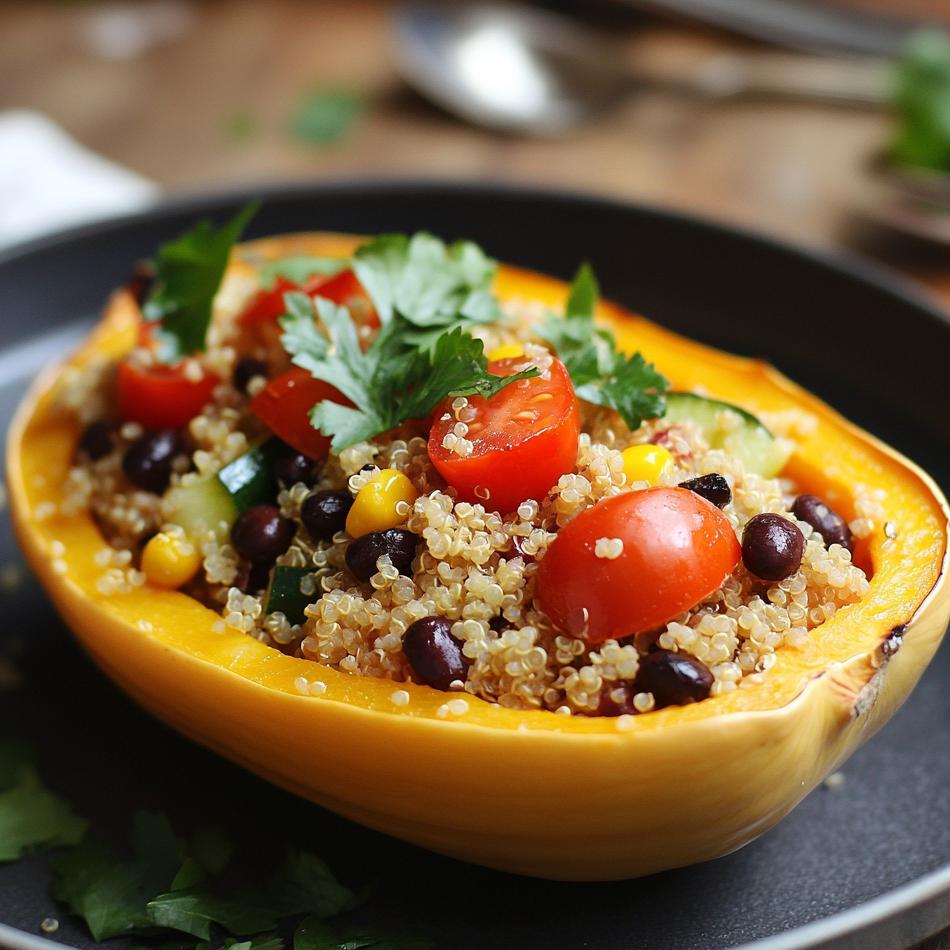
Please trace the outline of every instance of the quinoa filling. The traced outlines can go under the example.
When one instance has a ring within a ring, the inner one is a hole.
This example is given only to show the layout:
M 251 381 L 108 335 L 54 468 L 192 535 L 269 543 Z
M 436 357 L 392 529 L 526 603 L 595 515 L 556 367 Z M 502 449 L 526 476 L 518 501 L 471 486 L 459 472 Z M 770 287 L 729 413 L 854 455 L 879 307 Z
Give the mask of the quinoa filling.
M 239 267 L 220 271 L 198 346 L 163 353 L 167 333 L 182 341 L 181 305 L 171 299 L 176 277 L 169 244 L 159 252 L 152 285 L 136 288 L 144 319 L 139 345 L 118 364 L 103 361 L 72 370 L 59 398 L 85 425 L 60 505 L 65 514 L 88 509 L 104 535 L 99 590 L 126 597 L 145 584 L 180 589 L 220 613 L 219 630 L 236 629 L 287 653 L 325 667 L 445 690 L 447 716 L 466 694 L 511 708 L 618 717 L 696 701 L 763 680 L 780 650 L 800 647 L 834 612 L 865 594 L 869 580 L 852 559 L 854 539 L 868 536 L 881 522 L 880 501 L 853 485 L 856 516 L 849 522 L 780 475 L 781 463 L 813 421 L 802 411 L 758 417 L 695 393 L 668 393 L 662 375 L 640 358 L 616 354 L 592 318 L 597 289 L 588 270 L 579 271 L 563 314 L 550 314 L 534 300 L 496 302 L 489 291 L 494 266 L 475 249 L 420 236 L 379 247 L 380 238 L 351 260 L 262 259 L 253 249 L 234 246 Z M 408 704 L 410 692 L 394 687 L 394 704 Z M 389 283 L 380 280 L 382 250 L 387 254 Z M 400 332 L 399 351 L 382 349 Z

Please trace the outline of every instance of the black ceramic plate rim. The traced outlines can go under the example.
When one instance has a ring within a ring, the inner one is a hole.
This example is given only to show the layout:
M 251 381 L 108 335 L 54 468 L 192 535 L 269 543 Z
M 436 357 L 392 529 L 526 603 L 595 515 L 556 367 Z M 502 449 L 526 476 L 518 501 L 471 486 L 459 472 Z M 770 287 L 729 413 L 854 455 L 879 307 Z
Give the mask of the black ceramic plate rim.
M 835 270 L 874 287 L 885 294 L 912 303 L 925 317 L 950 330 L 947 315 L 918 287 L 894 271 L 847 252 L 798 245 L 749 229 L 647 203 L 618 200 L 577 191 L 482 182 L 408 178 L 380 179 L 343 178 L 317 183 L 264 184 L 180 194 L 139 212 L 105 218 L 0 250 L 0 268 L 15 267 L 19 260 L 123 228 L 158 221 L 191 211 L 197 216 L 212 214 L 256 197 L 266 204 L 268 198 L 312 198 L 358 190 L 362 199 L 371 200 L 374 194 L 428 192 L 433 198 L 442 192 L 485 198 L 515 196 L 603 210 L 626 210 L 674 220 L 682 225 L 761 245 L 821 268 Z M 739 946 L 735 950 L 800 950 L 804 948 L 860 946 L 861 934 L 915 910 L 925 915 L 929 904 L 940 905 L 950 890 L 950 864 L 876 898 L 807 925 Z M 49 950 L 68 946 L 57 941 L 19 930 L 0 923 L 0 945 L 19 950 Z M 914 941 L 924 939 L 947 924 L 937 917 L 938 906 L 931 927 L 911 936 Z

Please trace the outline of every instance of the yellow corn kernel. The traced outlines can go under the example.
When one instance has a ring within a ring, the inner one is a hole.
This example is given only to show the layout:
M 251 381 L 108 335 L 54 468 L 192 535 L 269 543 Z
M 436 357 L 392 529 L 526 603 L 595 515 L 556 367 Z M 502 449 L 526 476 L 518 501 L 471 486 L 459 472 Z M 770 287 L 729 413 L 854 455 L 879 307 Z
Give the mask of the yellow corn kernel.
M 167 589 L 178 589 L 195 576 L 202 564 L 202 556 L 193 543 L 185 537 L 180 538 L 161 531 L 147 542 L 142 554 L 141 568 L 148 582 L 155 586 Z
M 672 457 L 669 451 L 661 446 L 650 444 L 639 444 L 627 448 L 621 453 L 624 465 L 626 480 L 627 485 L 640 481 L 646 481 L 653 485 L 657 483 L 661 475 L 672 463 Z
M 383 469 L 379 474 L 360 489 L 347 516 L 346 523 L 346 531 L 351 537 L 356 538 L 372 532 L 387 530 L 406 521 L 406 511 L 397 511 L 400 502 L 404 502 L 411 506 L 419 496 L 409 478 L 401 472 L 391 469 Z
M 493 361 L 524 356 L 525 354 L 524 348 L 519 344 L 515 343 L 500 345 L 487 354 L 487 360 Z

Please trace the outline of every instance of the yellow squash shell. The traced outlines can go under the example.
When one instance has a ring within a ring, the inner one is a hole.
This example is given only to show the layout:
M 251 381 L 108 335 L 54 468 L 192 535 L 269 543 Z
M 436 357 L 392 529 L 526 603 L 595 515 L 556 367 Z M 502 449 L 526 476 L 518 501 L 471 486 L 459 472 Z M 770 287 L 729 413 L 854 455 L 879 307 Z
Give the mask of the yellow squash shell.
M 355 821 L 438 852 L 507 871 L 567 880 L 628 878 L 717 857 L 740 847 L 772 826 L 887 721 L 911 690 L 941 641 L 950 613 L 950 590 L 946 578 L 948 510 L 943 497 L 928 475 L 763 363 L 745 360 L 690 342 L 608 303 L 600 311 L 626 349 L 640 349 L 682 390 L 700 384 L 712 395 L 756 412 L 803 408 L 817 420 L 785 470 L 804 489 L 821 495 L 848 516 L 853 515 L 853 486 L 884 490 L 887 517 L 897 529 L 889 539 L 879 527 L 857 552 L 858 561 L 874 571 L 867 595 L 812 632 L 805 647 L 779 650 L 776 664 L 759 683 L 699 703 L 621 720 L 510 710 L 468 696 L 466 713 L 445 715 L 445 695 L 430 688 L 347 674 L 283 654 L 235 630 L 215 631 L 216 614 L 182 593 L 147 586 L 130 594 L 98 592 L 95 556 L 105 543 L 88 512 L 47 515 L 68 472 L 79 432 L 76 420 L 55 407 L 61 367 L 38 380 L 23 403 L 9 432 L 8 473 L 13 520 L 26 556 L 67 623 L 108 676 L 151 713 L 186 735 L 268 779 Z M 302 235 L 246 244 L 236 252 L 227 281 L 248 281 L 247 258 L 269 259 L 290 254 L 349 254 L 358 239 L 337 235 Z M 69 362 L 119 356 L 133 346 L 138 315 L 130 297 L 120 292 L 113 298 L 102 323 Z M 497 278 L 497 294 L 561 305 L 567 292 L 561 281 L 505 267 Z M 396 689 L 408 689 L 410 703 L 398 706 L 391 700 Z

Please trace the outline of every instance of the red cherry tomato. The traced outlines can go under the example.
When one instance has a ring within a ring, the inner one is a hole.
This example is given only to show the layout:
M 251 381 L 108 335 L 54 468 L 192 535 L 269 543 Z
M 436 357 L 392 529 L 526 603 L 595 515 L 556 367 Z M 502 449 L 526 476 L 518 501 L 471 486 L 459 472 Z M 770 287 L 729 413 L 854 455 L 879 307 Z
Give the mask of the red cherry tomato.
M 284 295 L 288 292 L 301 290 L 299 285 L 283 276 L 278 276 L 272 288 L 261 290 L 252 298 L 238 319 L 238 323 L 243 326 L 248 327 L 264 323 L 273 323 L 281 316 L 287 312 L 284 303 Z
M 311 296 L 326 298 L 341 306 L 346 306 L 357 324 L 365 326 L 379 327 L 380 321 L 370 298 L 353 271 L 348 269 L 328 279 L 324 277 L 320 283 L 312 288 L 309 283 L 305 289 Z
M 246 327 L 275 322 L 286 313 L 284 297 L 287 292 L 303 292 L 314 297 L 322 297 L 349 308 L 357 324 L 378 327 L 379 323 L 373 304 L 352 270 L 347 269 L 331 277 L 318 274 L 311 276 L 302 286 L 280 275 L 271 288 L 259 291 L 251 300 L 238 319 L 239 324 Z
M 126 360 L 119 363 L 117 377 L 117 399 L 119 415 L 124 420 L 138 422 L 147 429 L 182 428 L 209 402 L 220 378 L 206 371 L 198 381 L 187 378 L 181 365 L 159 364 L 141 368 Z
M 352 405 L 336 388 L 322 381 L 314 379 L 309 372 L 301 368 L 294 367 L 269 381 L 265 388 L 249 402 L 251 411 L 285 442 L 303 454 L 315 460 L 321 459 L 328 454 L 331 439 L 312 427 L 309 416 L 311 409 L 319 402 L 329 399 L 342 405 Z
M 472 451 L 463 457 L 444 447 L 443 442 L 458 421 L 451 410 L 451 398 L 444 401 L 435 415 L 428 443 L 428 452 L 431 460 L 444 479 L 457 490 L 460 498 L 503 512 L 513 511 L 525 499 L 542 499 L 561 475 L 575 468 L 580 426 L 578 404 L 568 372 L 561 362 L 555 359 L 545 377 L 530 378 L 510 384 L 490 399 L 469 396 L 469 405 L 474 411 L 465 438 L 472 442 Z M 522 356 L 489 363 L 488 370 L 495 375 L 512 375 L 525 362 Z
M 560 630 L 594 644 L 658 627 L 693 606 L 717 589 L 737 565 L 742 551 L 732 526 L 720 510 L 697 494 L 682 488 L 656 487 L 610 497 L 587 509 L 562 528 L 538 565 L 536 602 Z M 599 538 L 621 539 L 623 552 L 615 560 L 595 556 L 595 546 Z

